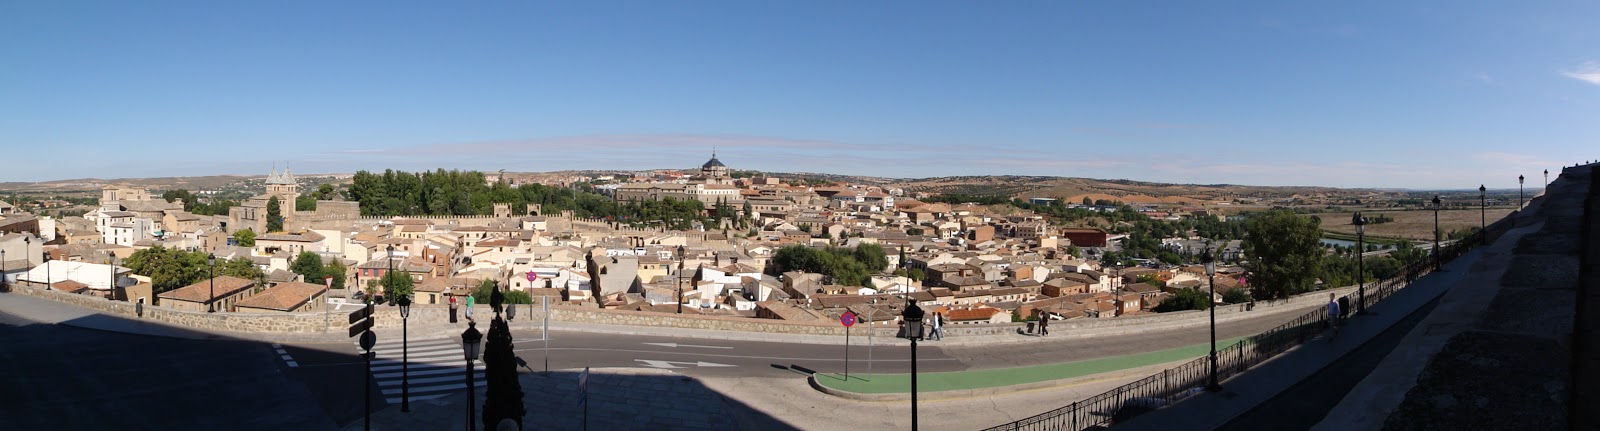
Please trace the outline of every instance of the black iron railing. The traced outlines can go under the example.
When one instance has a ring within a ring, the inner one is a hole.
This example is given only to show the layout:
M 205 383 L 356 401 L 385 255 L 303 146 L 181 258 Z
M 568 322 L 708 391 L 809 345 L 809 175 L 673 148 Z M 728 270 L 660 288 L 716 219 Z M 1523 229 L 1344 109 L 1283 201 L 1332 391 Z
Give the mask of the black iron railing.
M 985 429 L 986 431 L 1023 430 L 1057 430 L 1074 431 L 1108 426 L 1136 415 L 1178 402 L 1203 391 L 1208 379 L 1210 357 L 1202 357 L 1089 398 L 1021 420 Z M 1319 307 L 1276 327 L 1221 348 L 1217 351 L 1218 381 L 1225 380 L 1311 339 L 1326 331 L 1328 313 Z M 1436 264 L 1430 259 L 1409 265 L 1396 276 L 1367 285 L 1364 306 L 1369 307 L 1389 297 L 1412 282 L 1434 270 Z M 1511 227 L 1510 220 L 1506 219 L 1489 226 L 1488 230 L 1475 233 L 1439 250 L 1439 261 L 1448 262 L 1459 257 L 1475 246 L 1483 244 L 1486 233 L 1492 239 Z M 1356 292 L 1346 296 L 1351 303 L 1362 300 Z

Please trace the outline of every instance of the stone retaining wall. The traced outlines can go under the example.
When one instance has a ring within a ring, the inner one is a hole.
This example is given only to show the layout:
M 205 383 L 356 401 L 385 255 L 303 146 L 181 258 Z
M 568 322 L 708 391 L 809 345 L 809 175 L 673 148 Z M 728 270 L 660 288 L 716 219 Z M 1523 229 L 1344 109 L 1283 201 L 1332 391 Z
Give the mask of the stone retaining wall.
M 701 316 L 601 309 L 566 305 L 551 306 L 551 321 L 642 327 L 660 327 L 710 330 L 807 335 L 845 335 L 845 328 L 835 321 L 805 323 L 723 316 Z M 141 317 L 193 329 L 261 333 L 301 333 L 342 332 L 349 326 L 348 315 L 355 310 L 347 306 L 343 310 L 292 314 L 200 313 L 146 306 Z M 1053 332 L 1065 336 L 1077 333 L 1112 334 L 1208 324 L 1210 314 L 1201 310 L 1100 319 L 1074 319 L 1051 324 Z M 1238 305 L 1224 305 L 1217 309 L 1217 321 L 1224 322 L 1265 314 L 1302 309 L 1323 304 L 1327 291 L 1319 291 L 1272 303 L 1260 302 L 1254 311 L 1246 311 Z M 81 306 L 112 314 L 138 318 L 133 304 L 94 297 L 46 290 L 39 287 L 18 286 L 17 292 Z M 1004 323 L 1000 324 L 947 325 L 944 332 L 951 336 L 985 336 L 1017 333 L 1026 323 Z M 448 322 L 449 310 L 447 305 L 412 306 L 410 322 L 417 325 L 444 324 Z M 869 325 L 875 337 L 895 337 L 899 327 L 894 322 L 895 316 L 879 316 L 876 324 L 859 323 L 850 330 L 854 336 L 865 336 Z M 379 305 L 375 308 L 375 328 L 399 328 L 402 323 L 397 306 Z M 517 320 L 534 321 L 543 318 L 542 306 L 519 305 Z M 490 307 L 480 304 L 474 312 L 479 320 L 486 321 L 493 315 Z M 1342 295 L 1353 290 L 1354 286 L 1332 290 Z M 464 306 L 459 317 L 465 319 Z

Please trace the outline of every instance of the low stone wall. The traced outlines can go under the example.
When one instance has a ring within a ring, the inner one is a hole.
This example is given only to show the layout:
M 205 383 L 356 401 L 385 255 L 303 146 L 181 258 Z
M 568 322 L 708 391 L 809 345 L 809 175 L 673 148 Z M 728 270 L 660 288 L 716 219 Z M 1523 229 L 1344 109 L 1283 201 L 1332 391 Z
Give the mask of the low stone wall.
M 112 314 L 158 321 L 192 329 L 258 333 L 301 333 L 342 332 L 349 326 L 348 315 L 355 310 L 347 305 L 344 309 L 292 314 L 199 313 L 147 306 L 139 317 L 132 303 L 46 290 L 39 287 L 17 286 L 16 292 L 81 306 Z M 759 333 L 844 336 L 846 329 L 839 323 L 830 321 L 805 323 L 737 317 L 684 315 L 603 309 L 565 305 L 552 306 L 550 318 L 555 321 L 636 327 L 659 327 Z M 1074 319 L 1051 324 L 1052 331 L 1065 337 L 1074 334 L 1111 334 L 1208 324 L 1210 314 L 1201 310 L 1097 319 Z M 1327 290 L 1304 294 L 1285 301 L 1260 302 L 1252 312 L 1236 305 L 1220 306 L 1217 312 L 1217 321 L 1223 322 L 1283 311 L 1297 310 L 1320 305 L 1325 301 Z M 987 336 L 1018 333 L 1027 323 L 1005 323 L 1001 324 L 946 325 L 945 332 L 951 336 Z M 448 305 L 412 306 L 409 321 L 416 325 L 447 324 L 449 316 Z M 379 305 L 374 308 L 375 328 L 399 328 L 402 324 L 397 305 Z M 871 325 L 874 337 L 895 337 L 899 329 L 894 316 L 876 316 L 879 323 Z M 521 321 L 536 321 L 544 317 L 541 306 L 519 305 L 517 318 Z M 476 318 L 485 321 L 493 314 L 490 306 L 478 305 L 475 311 Z M 850 330 L 854 336 L 865 336 L 869 325 L 863 321 Z M 1342 295 L 1353 290 L 1354 286 L 1332 290 Z M 459 317 L 465 320 L 465 308 L 461 307 Z
M 121 315 L 129 318 L 151 320 L 197 330 L 257 333 L 314 333 L 327 331 L 322 313 L 312 314 L 259 314 L 237 313 L 199 313 L 148 306 L 143 307 L 142 315 L 135 304 L 121 301 L 114 301 L 92 296 L 73 294 L 30 286 L 16 286 L 13 293 L 43 298 L 84 307 L 114 315 Z

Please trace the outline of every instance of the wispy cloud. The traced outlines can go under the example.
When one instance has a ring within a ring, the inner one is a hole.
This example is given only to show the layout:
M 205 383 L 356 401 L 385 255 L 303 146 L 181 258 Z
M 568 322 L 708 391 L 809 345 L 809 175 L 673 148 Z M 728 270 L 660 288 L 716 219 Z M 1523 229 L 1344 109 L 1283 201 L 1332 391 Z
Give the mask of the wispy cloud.
M 1495 81 L 1493 77 L 1487 73 L 1483 72 L 1476 73 L 1476 78 L 1481 82 L 1485 84 L 1493 84 Z
M 1588 61 L 1572 69 L 1559 72 L 1565 76 L 1598 85 L 1600 85 L 1600 61 Z

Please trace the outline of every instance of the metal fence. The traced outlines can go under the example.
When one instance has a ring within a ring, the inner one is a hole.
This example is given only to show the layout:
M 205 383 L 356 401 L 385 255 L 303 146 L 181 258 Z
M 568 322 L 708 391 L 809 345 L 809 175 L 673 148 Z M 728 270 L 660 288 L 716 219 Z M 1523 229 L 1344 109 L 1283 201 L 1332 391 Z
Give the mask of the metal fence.
M 988 428 L 983 431 L 1030 430 L 1074 431 L 1107 427 L 1119 421 L 1178 402 L 1204 390 L 1209 378 L 1210 357 L 1199 358 L 1098 395 L 1046 412 L 1014 422 Z M 1279 326 L 1220 348 L 1217 352 L 1217 380 L 1225 380 L 1313 338 L 1327 329 L 1327 315 L 1325 309 L 1317 309 L 1301 315 Z M 1367 284 L 1363 307 L 1369 307 L 1387 298 L 1436 268 L 1436 262 L 1430 259 L 1405 267 L 1397 276 Z M 1488 232 L 1481 231 L 1438 250 L 1438 264 L 1451 261 L 1483 242 L 1486 233 L 1510 229 L 1509 219 L 1490 225 Z M 1353 292 L 1346 296 L 1351 304 L 1362 302 L 1361 293 Z

